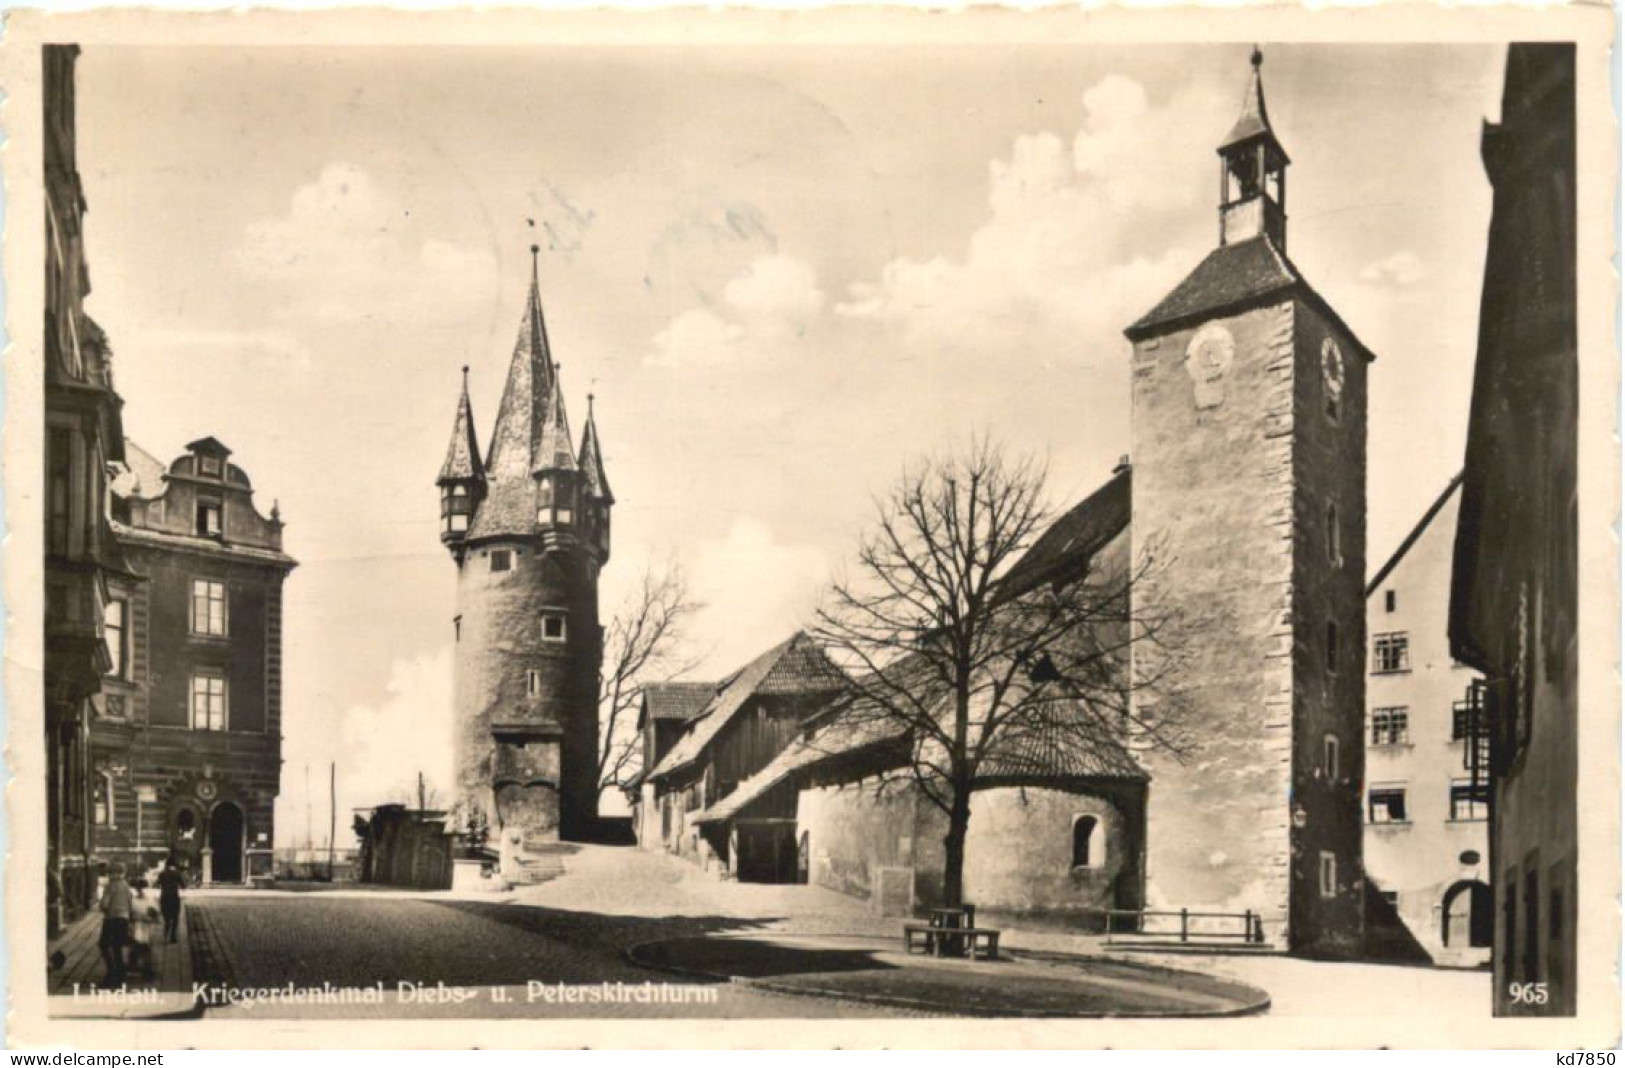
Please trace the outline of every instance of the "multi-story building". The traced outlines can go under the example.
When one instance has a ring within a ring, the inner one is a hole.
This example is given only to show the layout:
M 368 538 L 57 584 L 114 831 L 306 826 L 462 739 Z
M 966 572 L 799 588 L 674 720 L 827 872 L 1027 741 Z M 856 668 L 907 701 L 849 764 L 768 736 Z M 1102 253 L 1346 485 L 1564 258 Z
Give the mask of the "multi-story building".
M 1487 790 L 1472 774 L 1478 709 L 1481 704 L 1481 676 L 1452 658 L 1447 633 L 1451 563 L 1460 502 L 1460 477 L 1448 485 L 1367 586 L 1367 621 L 1370 652 L 1367 668 L 1365 868 L 1373 886 L 1397 913 L 1414 947 L 1439 964 L 1474 967 L 1489 961 L 1493 927 L 1487 835 Z
M 128 465 L 113 483 L 111 526 L 129 568 L 112 582 L 105 627 L 108 660 L 97 714 L 92 725 L 92 817 L 97 854 L 143 870 L 171 858 L 201 881 L 228 885 L 270 873 L 274 807 L 280 786 L 282 730 L 282 590 L 295 561 L 282 551 L 282 523 L 277 506 L 261 516 L 246 472 L 229 461 L 230 450 L 213 437 L 194 441 L 166 467 L 134 444 L 127 445 Z
M 1511 44 L 1508 54 L 1501 121 L 1484 129 L 1482 153 L 1493 197 L 1452 586 L 1449 634 L 1453 654 L 1486 675 L 1491 866 L 1497 914 L 1494 997 L 1497 1014 L 1573 1015 L 1576 1010 L 1578 883 L 1578 377 L 1576 179 L 1576 58 L 1573 44 Z M 1590 909 L 1613 908 L 1612 901 L 1596 901 Z
M 437 481 L 441 493 L 442 539 L 458 568 L 454 676 L 457 724 L 454 742 L 458 801 L 484 813 L 508 878 L 523 878 L 527 854 L 560 838 L 586 838 L 597 831 L 598 765 L 598 677 L 602 656 L 597 579 L 610 554 L 610 491 L 591 407 L 578 450 L 571 442 L 558 366 L 552 360 L 534 265 L 531 287 L 487 455 L 481 456 L 465 378 L 448 451 Z
M 46 778 L 48 929 L 52 932 L 90 906 L 96 887 L 91 821 L 90 724 L 109 660 L 102 624 L 109 607 L 109 578 L 123 568 L 104 516 L 107 464 L 123 459 L 121 401 L 113 385 L 110 350 L 104 332 L 84 313 L 83 302 L 90 289 L 82 236 L 85 203 L 76 157 L 74 67 L 79 49 L 72 44 L 43 47 L 45 238 L 44 374 L 45 378 L 44 501 L 44 735 Z
M 1179 651 L 1187 667 L 1177 695 L 1190 735 L 1190 758 L 1183 762 L 1146 754 L 1152 778 L 1146 875 L 1151 900 L 1173 907 L 1263 911 L 1269 940 L 1302 953 L 1349 955 L 1363 951 L 1362 819 L 1363 617 L 1368 350 L 1287 256 L 1286 153 L 1269 123 L 1256 52 L 1241 114 L 1220 145 L 1219 245 L 1171 293 L 1131 327 L 1134 558 L 1161 560 L 1134 588 L 1134 613 L 1142 620 L 1168 615 L 1185 621 Z M 1154 642 L 1136 648 L 1136 672 L 1152 678 L 1166 674 Z M 1168 717 L 1168 693 L 1141 693 L 1138 718 Z

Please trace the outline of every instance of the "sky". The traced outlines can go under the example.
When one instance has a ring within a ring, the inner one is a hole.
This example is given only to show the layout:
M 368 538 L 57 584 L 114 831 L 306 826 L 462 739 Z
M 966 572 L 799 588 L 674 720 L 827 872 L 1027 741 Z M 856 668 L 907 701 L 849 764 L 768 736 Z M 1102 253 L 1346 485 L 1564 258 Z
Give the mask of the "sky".
M 166 462 L 196 437 L 218 436 L 253 480 L 261 511 L 279 501 L 297 568 L 285 590 L 284 776 L 276 837 L 287 845 L 326 825 L 325 766 L 337 762 L 340 810 L 406 797 L 419 769 L 435 784 L 448 781 L 454 567 L 438 541 L 437 476 L 465 363 L 482 444 L 488 439 L 537 244 L 549 333 L 578 435 L 591 392 L 618 507 L 601 597 L 606 618 L 650 565 L 678 564 L 704 607 L 689 636 L 701 677 L 721 675 L 806 623 L 833 570 L 849 560 L 874 503 L 908 461 L 982 433 L 1048 460 L 1050 504 L 1064 509 L 1098 485 L 1129 446 L 1128 344 L 1121 333 L 1216 244 L 1217 144 L 1240 108 L 1250 45 L 1191 46 L 363 48 L 89 47 L 79 61 L 78 127 L 92 293 L 85 306 L 110 335 L 128 435 Z M 1478 156 L 1481 123 L 1498 115 L 1503 47 L 1265 45 L 1264 80 L 1271 120 L 1289 155 L 1289 256 L 1374 353 L 1370 422 L 1368 565 L 1374 573 L 1461 464 L 1491 194 Z

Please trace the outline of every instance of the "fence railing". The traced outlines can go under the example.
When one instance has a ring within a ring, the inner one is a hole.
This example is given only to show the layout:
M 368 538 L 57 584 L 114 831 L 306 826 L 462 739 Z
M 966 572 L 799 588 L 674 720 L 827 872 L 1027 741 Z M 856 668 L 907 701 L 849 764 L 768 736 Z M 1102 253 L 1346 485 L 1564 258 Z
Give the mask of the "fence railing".
M 1112 910 L 1101 910 L 1105 918 L 1105 933 L 1108 944 L 1117 936 L 1131 936 L 1136 939 L 1170 939 L 1182 943 L 1200 941 L 1232 939 L 1244 944 L 1261 944 L 1265 941 L 1262 914 L 1249 910 L 1240 913 L 1181 910 Z

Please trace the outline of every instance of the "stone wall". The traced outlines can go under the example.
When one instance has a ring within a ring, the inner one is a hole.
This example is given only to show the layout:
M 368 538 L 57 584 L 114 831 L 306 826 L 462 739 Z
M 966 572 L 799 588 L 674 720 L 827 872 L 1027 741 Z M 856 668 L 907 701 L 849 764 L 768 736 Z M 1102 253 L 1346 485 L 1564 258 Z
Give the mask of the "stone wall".
M 1204 378 L 1186 359 L 1195 328 L 1138 341 L 1133 351 L 1133 536 L 1136 561 L 1155 549 L 1156 568 L 1134 591 L 1134 613 L 1143 620 L 1176 616 L 1170 637 L 1182 651 L 1177 684 L 1135 697 L 1142 714 L 1183 736 L 1184 761 L 1155 750 L 1145 755 L 1152 779 L 1148 801 L 1147 892 L 1149 907 L 1263 912 L 1268 938 L 1283 939 L 1288 915 L 1293 629 L 1292 598 L 1292 420 L 1294 359 L 1292 304 L 1287 301 L 1222 319 L 1234 344 L 1228 363 L 1216 377 Z M 1145 646 L 1136 649 L 1136 671 L 1143 676 L 1159 672 Z
M 562 730 L 559 777 L 560 830 L 567 838 L 589 833 L 596 814 L 597 675 L 600 647 L 595 565 L 584 553 L 568 550 L 541 553 L 528 538 L 470 549 L 460 566 L 458 582 L 458 637 L 455 649 L 454 692 L 457 711 L 456 760 L 459 796 L 484 806 L 494 825 L 497 818 L 490 776 L 493 723 L 555 722 Z M 548 611 L 565 614 L 565 642 L 543 639 L 542 620 Z M 511 552 L 511 567 L 505 571 L 492 570 L 492 552 Z M 528 693 L 527 672 L 541 672 L 540 693 Z
M 1363 742 L 1366 651 L 1364 585 L 1365 581 L 1367 361 L 1352 337 L 1317 309 L 1299 300 L 1292 315 L 1297 367 L 1294 401 L 1296 411 L 1293 456 L 1294 563 L 1293 596 L 1293 752 L 1292 949 L 1351 957 L 1363 952 L 1363 821 L 1361 799 L 1365 754 Z M 1343 384 L 1334 415 L 1329 413 L 1324 349 L 1329 339 L 1342 354 Z M 1322 862 L 1329 856 L 1335 863 L 1335 887 L 1322 886 Z M 1329 623 L 1337 624 L 1335 660 L 1328 660 Z M 1328 739 L 1336 739 L 1336 767 L 1329 766 Z M 1333 507 L 1338 536 L 1332 541 Z
M 1099 921 L 1095 911 L 1119 906 L 1120 879 L 1128 882 L 1120 891 L 1131 902 L 1138 899 L 1139 829 L 1133 825 L 1140 814 L 1123 811 L 1104 798 L 1052 789 L 1002 788 L 975 793 L 967 842 L 965 898 L 982 910 L 1075 919 L 1083 926 Z M 1092 817 L 1097 821 L 1090 843 L 1089 865 L 1073 866 L 1073 826 L 1080 817 Z
M 917 814 L 931 805 L 917 796 L 912 784 L 889 784 L 882 788 L 876 781 L 802 789 L 797 798 L 797 835 L 808 834 L 810 883 L 868 900 L 878 891 L 881 868 L 913 868 L 916 860 Z

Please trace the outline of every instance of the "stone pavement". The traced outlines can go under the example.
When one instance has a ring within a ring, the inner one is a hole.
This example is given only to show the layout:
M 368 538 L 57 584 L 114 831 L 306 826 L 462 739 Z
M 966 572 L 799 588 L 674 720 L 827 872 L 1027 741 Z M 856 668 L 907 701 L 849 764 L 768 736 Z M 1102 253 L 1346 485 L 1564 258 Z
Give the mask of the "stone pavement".
M 215 989 L 251 995 L 204 1004 L 207 1015 L 244 1018 L 393 1017 L 884 1017 L 960 1010 L 977 997 L 976 988 L 1032 968 L 1039 1007 L 1061 1003 L 1094 1011 L 1128 1011 L 1159 998 L 1198 1004 L 1225 984 L 1269 992 L 1271 1015 L 1403 1017 L 1447 1011 L 1481 1019 L 1489 998 L 1487 973 L 1304 961 L 1285 957 L 1160 956 L 1115 950 L 1086 935 L 1006 928 L 1002 946 L 1016 963 L 939 962 L 951 971 L 925 976 L 925 986 L 952 994 L 952 1009 L 908 991 L 894 972 L 934 967 L 931 962 L 895 967 L 891 947 L 900 944 L 901 920 L 875 917 L 869 903 L 816 887 L 726 883 L 675 857 L 626 847 L 584 846 L 568 855 L 563 877 L 497 894 L 357 888 L 195 891 L 187 896 L 186 942 L 164 975 L 182 975 L 181 962 L 190 961 L 194 977 Z M 797 953 L 859 950 L 860 958 L 885 965 L 842 969 L 840 998 L 801 996 L 821 990 L 823 971 L 803 967 L 760 984 L 718 981 L 744 969 L 724 968 L 685 977 L 651 967 L 674 962 L 628 959 L 629 950 L 672 940 L 695 945 L 725 940 L 786 942 Z M 69 974 L 83 975 L 94 963 L 94 926 L 78 934 Z M 322 995 L 330 988 L 368 997 L 363 1003 Z M 278 990 L 312 995 L 299 1000 L 255 994 Z M 89 1013 L 111 1015 L 132 1010 L 100 1005 Z M 1162 975 L 1145 969 L 1158 963 L 1175 970 Z M 460 1001 L 451 988 L 474 991 Z M 1003 1002 L 980 1007 L 1003 1012 Z
M 153 978 L 132 972 L 123 987 L 108 987 L 98 945 L 102 921 L 101 913 L 94 910 L 68 926 L 47 948 L 48 966 L 47 989 L 50 1015 L 61 1017 L 106 1018 L 160 1018 L 193 1013 L 194 1005 L 191 991 L 194 974 L 193 926 L 195 915 L 189 907 L 183 909 L 178 941 L 170 944 L 163 939 L 161 920 L 153 926 Z M 138 899 L 138 905 L 156 905 L 155 897 Z

